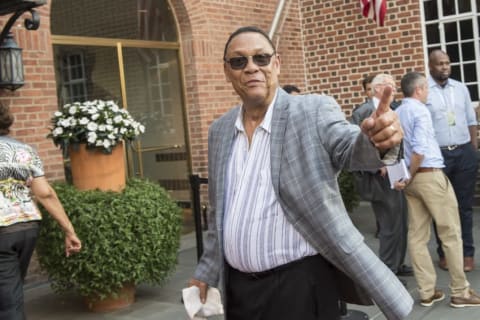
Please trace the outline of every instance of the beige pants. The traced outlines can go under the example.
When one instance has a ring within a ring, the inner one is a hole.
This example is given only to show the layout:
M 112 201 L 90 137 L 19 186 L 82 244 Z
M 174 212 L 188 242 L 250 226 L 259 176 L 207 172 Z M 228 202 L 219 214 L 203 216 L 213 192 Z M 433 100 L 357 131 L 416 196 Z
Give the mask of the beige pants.
M 409 185 L 405 188 L 405 193 L 408 203 L 409 220 L 408 239 L 409 252 L 421 299 L 428 299 L 433 295 L 436 283 L 436 272 L 427 245 L 430 239 L 431 232 L 432 218 L 435 222 L 448 265 L 451 280 L 450 287 L 452 296 L 463 296 L 468 293 L 469 285 L 463 270 L 463 250 L 457 200 L 451 184 L 442 171 L 417 173 Z

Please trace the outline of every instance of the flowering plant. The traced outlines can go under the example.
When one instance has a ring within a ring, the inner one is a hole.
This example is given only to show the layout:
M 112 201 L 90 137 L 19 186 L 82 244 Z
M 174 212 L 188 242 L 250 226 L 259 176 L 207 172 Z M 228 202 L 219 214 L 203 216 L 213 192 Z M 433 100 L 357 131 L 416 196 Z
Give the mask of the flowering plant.
M 64 105 L 60 111 L 55 112 L 51 120 L 53 126 L 47 137 L 52 139 L 56 146 L 60 146 L 66 155 L 69 146 L 82 143 L 86 143 L 87 149 L 101 148 L 107 154 L 112 153 L 112 149 L 120 140 L 131 141 L 145 131 L 145 126 L 134 120 L 126 109 L 121 109 L 114 101 L 92 100 L 94 101 L 78 102 Z

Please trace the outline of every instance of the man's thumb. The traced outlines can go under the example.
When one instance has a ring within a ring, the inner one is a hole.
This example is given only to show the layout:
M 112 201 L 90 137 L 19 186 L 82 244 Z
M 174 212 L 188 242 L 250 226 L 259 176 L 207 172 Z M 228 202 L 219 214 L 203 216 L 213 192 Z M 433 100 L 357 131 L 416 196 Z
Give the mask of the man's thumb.
M 389 110 L 391 101 L 392 99 L 392 88 L 389 86 L 385 86 L 381 99 L 376 111 L 376 115 L 378 116 L 382 114 L 387 112 Z

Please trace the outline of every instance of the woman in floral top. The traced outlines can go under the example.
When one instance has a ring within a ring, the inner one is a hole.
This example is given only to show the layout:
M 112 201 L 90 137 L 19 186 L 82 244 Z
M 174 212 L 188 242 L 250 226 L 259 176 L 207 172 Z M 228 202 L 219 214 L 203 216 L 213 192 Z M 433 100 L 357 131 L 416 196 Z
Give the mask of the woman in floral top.
M 81 243 L 56 194 L 47 181 L 44 175 L 42 162 L 33 148 L 8 136 L 13 119 L 8 107 L 0 103 L 0 319 L 21 320 L 25 319 L 23 304 L 23 280 L 26 274 L 29 262 L 34 249 L 38 234 L 41 215 L 32 197 L 42 204 L 45 208 L 60 225 L 65 234 L 65 253 L 67 257 L 71 254 L 80 251 Z

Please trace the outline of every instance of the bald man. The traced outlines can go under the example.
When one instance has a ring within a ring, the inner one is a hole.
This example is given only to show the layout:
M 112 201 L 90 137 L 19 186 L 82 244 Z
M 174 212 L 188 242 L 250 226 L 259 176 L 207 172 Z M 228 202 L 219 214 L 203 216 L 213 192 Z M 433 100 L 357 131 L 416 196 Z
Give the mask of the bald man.
M 451 70 L 449 55 L 440 50 L 433 50 L 429 56 L 429 92 L 427 106 L 432 116 L 435 137 L 440 147 L 445 163 L 444 172 L 452 183 L 458 202 L 463 243 L 464 271 L 468 272 L 474 269 L 474 255 L 475 251 L 473 239 L 473 203 L 478 165 L 477 154 L 478 147 L 477 138 L 477 121 L 475 112 L 467 87 L 462 83 L 450 78 Z M 437 236 L 439 260 L 439 267 L 445 270 L 449 267 L 443 251 L 440 241 Z

